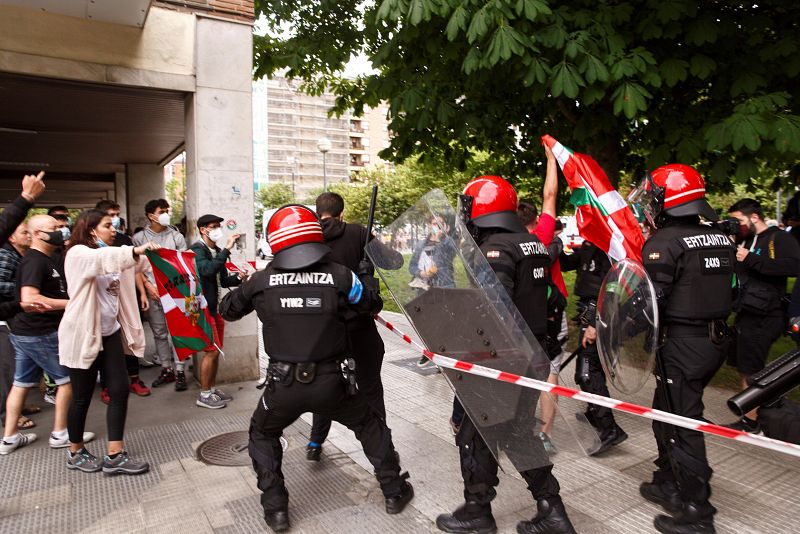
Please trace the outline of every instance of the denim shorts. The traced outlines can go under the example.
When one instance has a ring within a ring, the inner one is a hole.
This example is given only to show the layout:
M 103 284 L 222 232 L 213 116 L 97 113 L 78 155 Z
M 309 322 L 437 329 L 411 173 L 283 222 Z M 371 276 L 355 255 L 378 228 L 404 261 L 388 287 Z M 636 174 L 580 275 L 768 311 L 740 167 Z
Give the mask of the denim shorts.
M 15 351 L 15 372 L 13 386 L 28 388 L 37 386 L 42 378 L 42 373 L 46 372 L 56 385 L 62 385 L 70 382 L 68 369 L 59 363 L 58 331 L 40 336 L 24 336 L 11 334 L 10 339 Z

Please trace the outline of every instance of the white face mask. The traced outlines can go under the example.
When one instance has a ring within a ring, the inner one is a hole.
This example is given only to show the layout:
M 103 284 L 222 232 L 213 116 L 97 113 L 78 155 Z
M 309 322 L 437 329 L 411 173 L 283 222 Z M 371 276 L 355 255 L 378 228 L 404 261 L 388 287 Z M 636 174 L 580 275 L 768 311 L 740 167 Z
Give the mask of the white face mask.
M 214 242 L 220 241 L 223 237 L 223 232 L 221 228 L 215 228 L 211 230 L 210 230 L 207 235 L 210 240 Z
M 168 226 L 170 223 L 170 214 L 168 213 L 161 213 L 158 217 L 157 222 L 162 226 Z
M 115 216 L 111 218 L 112 226 L 117 230 L 119 230 L 121 222 L 121 220 L 119 216 Z

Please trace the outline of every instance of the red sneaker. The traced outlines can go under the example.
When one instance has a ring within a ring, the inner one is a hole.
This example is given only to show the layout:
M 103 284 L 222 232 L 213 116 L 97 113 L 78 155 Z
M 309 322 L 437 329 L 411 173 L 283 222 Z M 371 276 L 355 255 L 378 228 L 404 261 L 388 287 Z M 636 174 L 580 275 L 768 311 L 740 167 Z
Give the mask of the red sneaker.
M 130 391 L 135 394 L 139 396 L 148 396 L 151 394 L 151 390 L 138 378 L 132 380 L 130 386 Z
M 101 390 L 101 394 L 100 394 L 102 402 L 107 405 L 110 404 L 110 396 L 108 392 L 108 388 L 102 388 Z

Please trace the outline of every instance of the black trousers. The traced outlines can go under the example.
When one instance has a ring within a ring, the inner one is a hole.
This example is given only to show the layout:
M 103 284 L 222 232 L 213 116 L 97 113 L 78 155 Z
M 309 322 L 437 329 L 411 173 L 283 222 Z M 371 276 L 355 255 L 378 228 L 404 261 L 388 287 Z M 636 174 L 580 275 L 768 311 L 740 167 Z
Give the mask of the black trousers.
M 360 328 L 349 330 L 348 334 L 351 353 L 356 362 L 356 379 L 359 391 L 363 393 L 368 406 L 385 420 L 386 414 L 384 399 L 384 391 L 381 379 L 381 370 L 385 348 L 374 322 L 370 318 L 370 323 Z M 320 445 L 325 442 L 330 431 L 331 425 L 331 419 L 320 413 L 314 413 L 312 427 L 309 440 Z
M 488 507 L 496 495 L 495 487 L 500 483 L 497 475 L 498 463 L 472 421 L 468 413 L 464 418 L 456 438 L 456 443 L 459 448 L 461 469 L 464 483 L 464 497 L 466 502 L 473 502 Z M 519 471 L 535 500 L 558 497 L 560 489 L 558 482 L 552 473 L 552 463 L 538 468 Z M 531 449 L 540 449 L 538 455 L 547 463 L 547 454 L 541 441 L 533 435 L 535 420 L 532 416 L 531 421 Z M 516 460 L 509 455 L 509 460 L 514 464 Z
M 110 398 L 107 413 L 108 441 L 119 441 L 123 439 L 127 410 L 129 391 L 129 383 L 120 329 L 113 334 L 102 338 L 102 349 L 89 369 L 69 368 L 70 381 L 72 385 L 73 395 L 67 416 L 69 439 L 71 443 L 80 443 L 83 439 L 86 419 L 99 371 L 107 385 Z
M 588 344 L 586 348 L 581 347 L 576 358 L 575 381 L 583 391 L 608 397 L 611 396 L 607 385 L 606 378 L 600 359 L 596 343 Z M 600 438 L 604 439 L 617 428 L 612 409 L 592 404 L 588 404 L 586 414 L 588 420 L 600 433 Z M 578 340 L 580 344 L 586 329 L 581 327 Z
M 708 335 L 694 337 L 680 337 L 668 336 L 660 351 L 667 383 L 657 374 L 657 385 L 652 407 L 669 412 L 664 393 L 667 388 L 674 414 L 703 420 L 703 391 L 724 361 L 726 348 L 712 343 Z M 704 438 L 702 433 L 654 421 L 652 425 L 658 448 L 658 457 L 655 461 L 657 468 L 653 478 L 656 483 L 672 482 L 677 484 L 683 500 L 702 504 L 707 503 L 711 492 L 709 483 L 713 472 L 707 461 Z
M 403 484 L 399 464 L 391 438 L 391 431 L 380 417 L 367 407 L 363 394 L 348 397 L 341 373 L 319 374 L 311 384 L 305 384 L 294 381 L 274 382 L 267 387 L 251 419 L 250 430 L 249 451 L 258 480 L 258 487 L 262 492 L 261 502 L 265 512 L 288 510 L 288 493 L 281 468 L 283 452 L 279 440 L 283 430 L 305 412 L 319 413 L 347 426 L 361 443 L 366 456 L 375 469 L 376 476 L 385 497 L 394 496 L 400 492 Z

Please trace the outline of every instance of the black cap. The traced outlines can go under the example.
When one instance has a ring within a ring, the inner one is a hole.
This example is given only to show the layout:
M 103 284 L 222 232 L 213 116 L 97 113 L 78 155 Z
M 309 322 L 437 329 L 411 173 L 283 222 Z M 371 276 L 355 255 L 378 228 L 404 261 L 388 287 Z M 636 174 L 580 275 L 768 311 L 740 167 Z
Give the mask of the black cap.
M 219 222 L 220 224 L 224 219 L 215 215 L 211 214 L 205 214 L 198 218 L 197 223 L 197 227 L 199 228 L 208 226 L 210 224 Z

